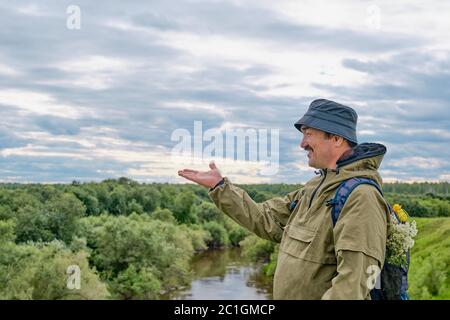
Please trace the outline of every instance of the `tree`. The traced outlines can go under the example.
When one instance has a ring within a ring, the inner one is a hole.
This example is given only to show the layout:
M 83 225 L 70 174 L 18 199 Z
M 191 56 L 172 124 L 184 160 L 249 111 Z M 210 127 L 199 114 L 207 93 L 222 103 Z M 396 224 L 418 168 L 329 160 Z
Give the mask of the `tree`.
M 196 217 L 191 213 L 191 208 L 194 203 L 195 196 L 192 190 L 184 193 L 180 193 L 175 197 L 174 204 L 173 212 L 177 220 L 181 223 L 196 223 Z
M 38 243 L 31 243 L 18 245 L 14 243 L 14 220 L 8 221 L 0 221 L 0 299 L 43 299 L 47 300 L 64 299 L 106 299 L 109 295 L 106 285 L 100 281 L 95 271 L 89 268 L 86 251 L 73 252 L 65 247 L 64 242 L 54 241 L 48 244 Z M 80 271 L 80 288 L 72 290 L 67 287 L 68 278 L 67 271 L 68 266 L 77 266 Z
M 82 202 L 75 196 L 69 193 L 64 193 L 48 202 L 46 205 L 49 215 L 48 223 L 51 230 L 56 238 L 61 240 L 68 244 L 70 243 L 77 230 L 78 224 L 78 220 L 85 215 L 86 209 Z
M 99 213 L 105 212 L 108 211 L 111 205 L 111 200 L 110 195 L 107 184 L 103 183 L 99 183 L 101 184 L 94 184 L 90 185 L 90 187 L 95 193 L 97 199 L 99 203 Z
M 264 239 L 262 239 L 255 235 L 251 235 L 244 239 L 240 244 L 243 249 L 243 255 L 249 258 L 254 261 L 261 260 L 268 260 L 270 256 L 274 251 L 275 243 Z
M 14 235 L 15 224 L 14 220 L 10 219 L 12 220 L 0 220 L 0 243 L 11 242 L 15 241 L 15 233 Z
M 228 234 L 229 240 L 231 245 L 235 246 L 239 246 L 239 243 L 246 238 L 249 234 L 249 232 L 244 228 L 236 223 L 232 222 L 232 228 L 228 230 Z
M 128 300 L 135 299 L 158 299 L 161 287 L 161 283 L 155 275 L 151 268 L 143 268 L 138 271 L 134 265 L 130 265 L 127 269 L 119 273 L 116 279 L 111 282 L 111 290 L 115 298 Z
M 167 222 L 175 224 L 177 222 L 172 212 L 168 209 L 160 209 L 155 211 L 151 214 L 151 216 L 152 218 Z
M 40 206 L 36 207 L 30 205 L 26 205 L 18 210 L 15 217 L 16 221 L 15 233 L 16 235 L 16 242 L 20 243 L 22 242 L 33 241 L 37 242 L 41 241 L 48 242 L 54 239 L 55 237 L 54 233 L 53 233 L 49 224 L 49 215 L 48 211 Z
M 156 188 L 152 186 L 144 185 L 145 186 L 140 186 L 135 189 L 132 195 L 133 199 L 135 199 L 142 206 L 144 211 L 149 213 L 154 211 L 158 207 L 160 206 L 161 200 L 161 194 Z
M 43 246 L 40 250 L 40 257 L 34 260 L 35 269 L 31 283 L 33 284 L 32 299 L 45 300 L 78 300 L 105 299 L 109 297 L 109 293 L 106 284 L 102 282 L 97 274 L 94 270 L 90 269 L 86 252 L 83 251 L 73 252 L 65 248 L 62 243 L 54 242 L 49 245 Z M 68 277 L 67 271 L 69 266 L 74 266 L 80 270 L 80 289 L 67 287 Z
M 140 214 L 144 213 L 144 211 L 143 206 L 134 199 L 132 199 L 127 205 L 127 213 L 136 213 Z
M 226 229 L 221 225 L 218 223 L 214 221 L 210 221 L 203 224 L 204 229 L 208 231 L 210 233 L 211 237 L 209 241 L 207 243 L 208 247 L 213 248 L 217 248 L 229 245 L 229 241 Z
M 95 191 L 88 187 L 84 186 L 82 187 L 73 187 L 69 190 L 72 192 L 76 195 L 79 200 L 83 203 L 86 208 L 86 214 L 89 215 L 96 215 L 100 214 L 101 210 L 100 209 L 99 200 L 97 199 Z
M 93 249 L 91 259 L 93 263 L 101 273 L 103 278 L 109 282 L 114 293 L 119 293 L 115 290 L 125 283 L 130 283 L 130 278 L 143 277 L 148 281 L 148 269 L 160 281 L 162 290 L 166 290 L 179 285 L 185 285 L 189 278 L 189 267 L 188 263 L 194 252 L 189 234 L 178 226 L 173 224 L 153 219 L 147 215 L 132 214 L 128 216 L 120 216 L 114 217 L 110 216 L 88 217 L 83 220 L 83 229 L 87 233 L 88 243 Z M 134 269 L 127 271 L 132 265 Z
M 127 193 L 126 189 L 122 186 L 120 185 L 115 188 L 111 194 L 110 199 L 111 197 L 111 202 L 110 204 L 109 211 L 111 214 L 118 215 L 125 215 L 127 212 Z
M 8 205 L 0 205 L 0 220 L 6 220 L 14 217 L 14 213 Z
M 202 201 L 199 205 L 195 205 L 192 207 L 192 211 L 193 215 L 197 217 L 199 223 L 211 221 L 223 221 L 224 215 L 215 205 L 209 202 Z

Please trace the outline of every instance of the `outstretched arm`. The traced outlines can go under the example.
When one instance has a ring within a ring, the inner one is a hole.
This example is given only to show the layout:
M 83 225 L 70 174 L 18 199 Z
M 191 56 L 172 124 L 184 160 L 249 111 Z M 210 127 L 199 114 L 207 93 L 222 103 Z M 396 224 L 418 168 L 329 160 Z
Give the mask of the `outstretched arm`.
M 264 239 L 280 242 L 283 234 L 283 230 L 291 213 L 289 207 L 292 201 L 298 198 L 299 191 L 293 192 L 284 197 L 279 197 L 268 200 L 262 203 L 257 203 L 242 189 L 232 184 L 228 178 L 223 178 L 217 168 L 214 163 L 210 163 L 210 171 L 202 172 L 186 169 L 180 171 L 179 175 L 211 189 L 219 183 L 223 179 L 223 183 L 212 190 L 208 193 L 216 206 L 238 223 L 252 232 Z

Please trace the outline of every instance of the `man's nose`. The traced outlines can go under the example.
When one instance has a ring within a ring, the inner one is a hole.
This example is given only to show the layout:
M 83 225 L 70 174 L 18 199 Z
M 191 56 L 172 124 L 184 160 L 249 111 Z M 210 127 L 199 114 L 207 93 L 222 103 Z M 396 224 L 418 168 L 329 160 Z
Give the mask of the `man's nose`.
M 304 137 L 301 141 L 300 146 L 300 147 L 304 149 L 308 144 L 306 142 Z

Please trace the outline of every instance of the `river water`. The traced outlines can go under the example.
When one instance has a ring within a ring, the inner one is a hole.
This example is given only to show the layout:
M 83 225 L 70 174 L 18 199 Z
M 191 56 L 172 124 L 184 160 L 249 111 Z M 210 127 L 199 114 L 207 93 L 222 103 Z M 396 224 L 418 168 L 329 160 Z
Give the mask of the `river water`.
M 232 249 L 228 249 L 208 251 L 201 253 L 195 255 L 191 262 L 191 267 L 193 271 L 192 281 L 190 286 L 180 290 L 174 291 L 160 298 L 165 299 L 184 299 L 195 300 L 199 299 L 216 300 L 240 300 L 244 299 L 253 300 L 263 300 L 272 299 L 272 283 L 271 279 L 263 275 L 261 269 L 263 264 L 251 262 L 241 256 L 241 249 L 237 248 Z

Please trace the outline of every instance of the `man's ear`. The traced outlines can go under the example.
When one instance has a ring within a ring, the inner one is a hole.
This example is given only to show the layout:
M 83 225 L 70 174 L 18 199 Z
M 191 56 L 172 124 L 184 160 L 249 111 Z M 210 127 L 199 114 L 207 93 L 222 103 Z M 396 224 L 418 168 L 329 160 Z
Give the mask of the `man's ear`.
M 344 138 L 336 135 L 333 136 L 333 137 L 335 144 L 335 145 L 339 147 L 343 145 L 345 140 Z

